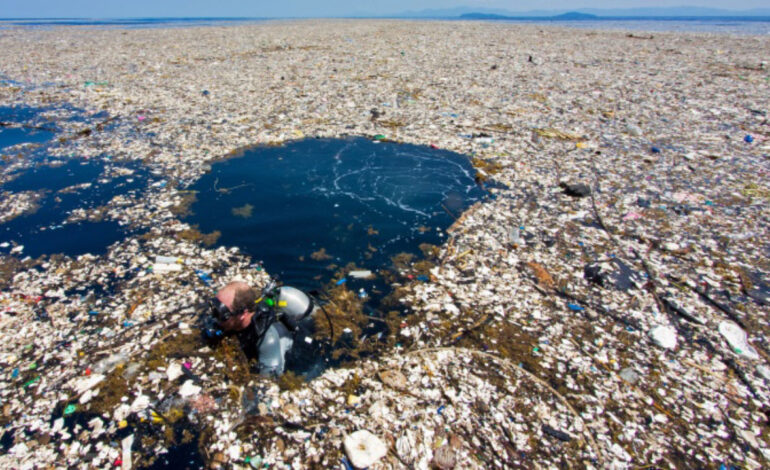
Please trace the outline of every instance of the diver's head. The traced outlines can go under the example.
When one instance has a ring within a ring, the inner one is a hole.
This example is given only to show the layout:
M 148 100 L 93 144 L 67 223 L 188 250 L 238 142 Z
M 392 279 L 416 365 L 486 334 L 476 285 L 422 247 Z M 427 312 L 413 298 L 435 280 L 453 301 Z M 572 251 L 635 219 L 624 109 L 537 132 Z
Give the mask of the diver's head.
M 240 331 L 248 327 L 256 310 L 255 305 L 257 298 L 257 292 L 246 283 L 242 281 L 235 281 L 228 284 L 219 291 L 211 303 L 212 310 L 211 313 L 217 321 L 222 329 L 228 331 Z

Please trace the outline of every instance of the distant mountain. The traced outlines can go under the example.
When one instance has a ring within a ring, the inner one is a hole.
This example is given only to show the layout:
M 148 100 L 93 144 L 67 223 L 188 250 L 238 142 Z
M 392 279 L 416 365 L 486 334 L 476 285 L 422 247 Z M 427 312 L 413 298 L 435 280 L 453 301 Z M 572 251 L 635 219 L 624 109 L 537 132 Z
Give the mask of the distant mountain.
M 489 9 L 474 7 L 458 7 L 447 9 L 430 9 L 415 11 L 408 11 L 391 15 L 385 15 L 391 17 L 414 18 L 457 18 L 467 14 L 490 15 L 495 15 L 504 17 L 514 15 L 511 11 L 500 9 Z
M 505 20 L 523 18 L 520 16 L 509 16 L 493 14 L 477 13 L 468 13 L 459 16 L 459 18 L 465 20 Z M 569 12 L 559 15 L 538 17 L 543 18 L 566 21 L 573 20 L 589 20 L 598 18 L 597 16 L 589 14 L 577 12 Z M 528 16 L 525 18 L 537 18 Z
M 634 8 L 624 9 L 603 9 L 581 8 L 578 11 L 604 17 L 709 17 L 713 16 L 724 17 L 755 16 L 770 16 L 770 9 L 736 10 L 731 10 L 701 7 L 681 6 L 679 7 Z
M 558 20 L 589 20 L 598 18 L 598 16 L 596 15 L 579 12 L 569 12 L 559 15 L 553 17 L 553 19 Z
M 459 7 L 448 9 L 432 9 L 416 11 L 411 11 L 385 16 L 403 18 L 454 18 L 488 20 L 512 18 L 556 18 L 562 20 L 576 19 L 611 18 L 653 17 L 770 17 L 770 8 L 746 10 L 731 10 L 701 7 L 680 6 L 682 7 L 674 7 L 613 9 L 579 8 L 571 11 L 563 10 L 542 10 L 514 11 L 498 9 L 482 9 L 470 7 Z M 574 16 L 582 14 L 591 15 L 586 17 Z
M 511 16 L 494 14 L 488 14 L 475 12 L 473 13 L 468 13 L 460 15 L 459 18 L 465 20 L 504 20 L 512 18 Z

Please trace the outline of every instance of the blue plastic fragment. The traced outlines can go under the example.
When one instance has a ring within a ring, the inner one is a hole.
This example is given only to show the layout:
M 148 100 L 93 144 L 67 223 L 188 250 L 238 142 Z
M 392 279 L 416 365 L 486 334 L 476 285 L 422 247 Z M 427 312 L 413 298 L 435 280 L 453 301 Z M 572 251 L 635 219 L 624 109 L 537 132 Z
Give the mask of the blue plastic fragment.
M 419 281 L 428 282 L 429 280 L 428 276 L 424 275 L 419 275 L 415 278 Z
M 440 415 L 442 415 L 443 409 L 444 411 L 445 407 L 446 406 L 442 405 L 437 409 L 437 413 Z
M 127 328 L 133 326 L 133 323 L 129 321 L 124 321 L 122 326 Z
M 201 280 L 205 285 L 209 286 L 212 280 L 208 273 L 202 270 L 197 269 L 195 272 Z
M 16 379 L 19 375 L 19 370 L 18 368 L 14 368 L 12 372 L 12 378 Z
M 99 312 L 94 310 L 92 310 L 87 313 L 91 316 L 95 316 L 98 315 Z
M 346 470 L 354 470 L 353 466 L 350 463 L 347 459 L 347 458 L 343 456 L 341 460 L 341 462 Z
M 632 327 L 628 326 L 627 325 L 626 329 L 628 332 L 632 332 L 635 331 Z
M 347 280 L 346 278 L 342 278 L 336 282 L 336 286 L 337 284 L 338 286 L 344 284 Z
M 575 304 L 568 304 L 568 308 L 573 311 L 581 311 L 585 310 L 585 308 L 579 305 Z
M 661 153 L 661 152 L 660 148 L 654 146 L 652 147 L 651 148 L 651 152 L 654 153 Z
M 744 137 L 744 141 L 747 143 L 751 143 L 755 140 L 754 139 L 752 135 L 747 135 Z

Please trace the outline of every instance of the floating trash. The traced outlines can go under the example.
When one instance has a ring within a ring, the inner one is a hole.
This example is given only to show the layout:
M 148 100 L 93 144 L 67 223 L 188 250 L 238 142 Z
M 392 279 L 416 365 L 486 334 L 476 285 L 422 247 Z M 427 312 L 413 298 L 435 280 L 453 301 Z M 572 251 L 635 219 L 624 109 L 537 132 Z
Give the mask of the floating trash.
M 101 161 L 75 159 L 65 160 L 58 159 L 10 174 L 13 178 L 0 187 L 7 195 L 27 195 L 27 205 L 14 214 L 10 219 L 0 220 L 0 240 L 25 245 L 24 254 L 34 257 L 44 254 L 60 253 L 73 256 L 85 253 L 101 254 L 106 251 L 107 246 L 125 237 L 129 230 L 108 216 L 110 202 L 117 196 L 139 195 L 147 183 L 146 171 L 138 167 L 118 166 Z M 20 206 L 25 199 L 15 199 Z

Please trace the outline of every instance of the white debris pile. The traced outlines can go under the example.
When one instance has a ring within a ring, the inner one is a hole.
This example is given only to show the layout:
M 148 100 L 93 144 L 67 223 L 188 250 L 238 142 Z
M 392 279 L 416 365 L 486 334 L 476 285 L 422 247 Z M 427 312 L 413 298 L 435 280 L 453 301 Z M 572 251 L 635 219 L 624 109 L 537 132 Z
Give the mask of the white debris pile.
M 37 202 L 40 198 L 40 194 L 33 191 L 28 191 L 16 192 L 4 191 L 0 193 L 0 224 L 5 223 L 19 216 L 35 211 L 37 207 Z

